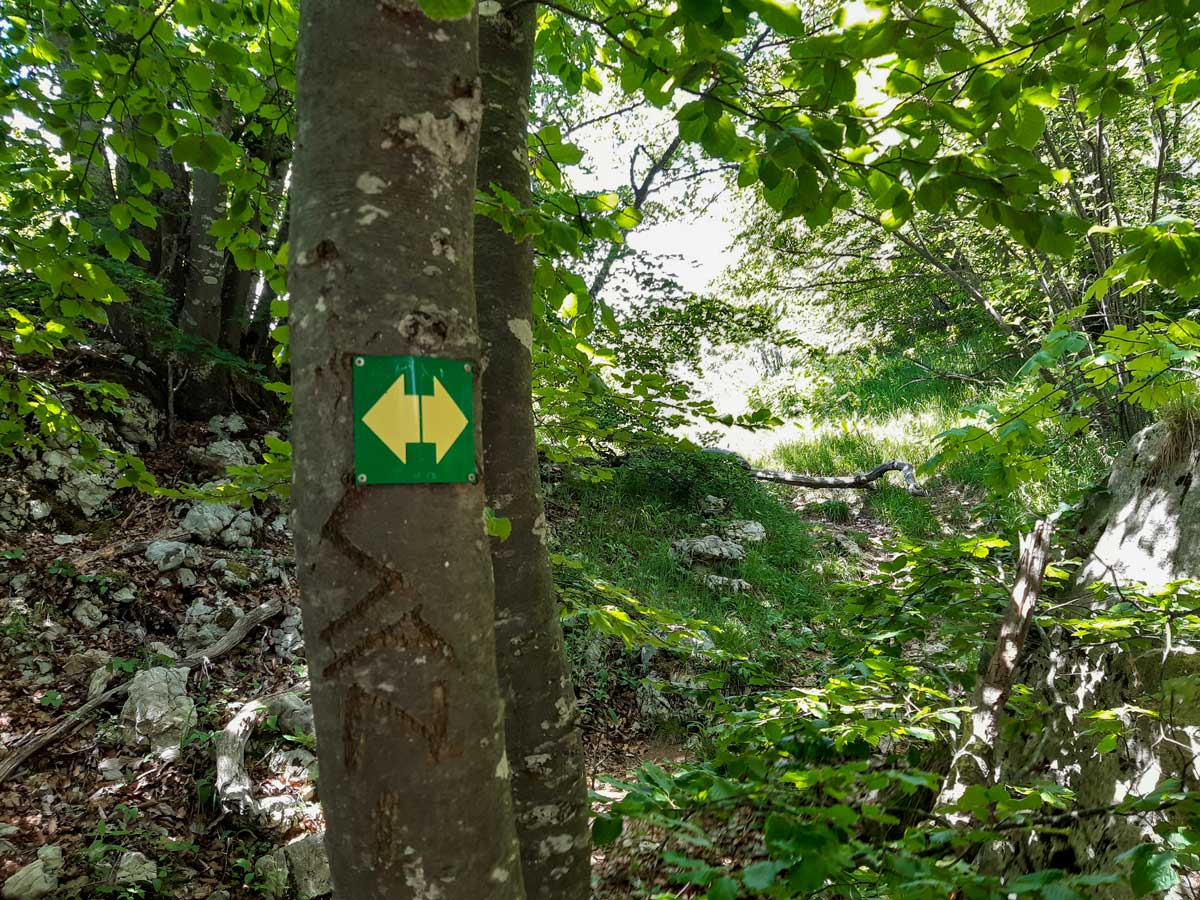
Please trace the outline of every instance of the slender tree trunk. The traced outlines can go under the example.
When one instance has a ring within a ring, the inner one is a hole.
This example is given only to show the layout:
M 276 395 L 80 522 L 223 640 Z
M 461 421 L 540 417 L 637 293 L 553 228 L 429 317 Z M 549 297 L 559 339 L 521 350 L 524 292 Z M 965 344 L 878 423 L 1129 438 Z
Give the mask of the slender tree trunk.
M 1000 725 L 1033 618 L 1034 609 L 1039 598 L 1051 547 L 1052 524 L 1044 519 L 1020 539 L 1020 555 L 1009 605 L 1001 623 L 996 645 L 974 691 L 971 715 L 964 722 L 962 739 L 938 798 L 938 806 L 950 805 L 961 799 L 968 787 L 979 784 L 989 787 L 995 786 L 996 750 L 1000 737 Z M 953 823 L 964 825 L 970 821 L 970 815 L 953 811 L 948 816 Z
M 357 354 L 439 357 L 478 362 L 479 348 L 472 277 L 475 170 L 480 112 L 476 19 L 430 22 L 414 5 L 306 0 L 301 6 L 298 58 L 298 121 L 291 219 L 291 331 L 294 356 L 296 542 L 328 831 L 326 841 L 337 895 L 345 900 L 421 897 L 443 900 L 521 900 L 523 893 L 495 656 L 493 583 L 483 520 L 482 484 L 355 485 L 353 478 L 352 359 Z
M 581 742 L 576 721 L 574 692 L 563 654 L 562 634 L 548 553 L 532 412 L 532 246 L 528 240 L 518 245 L 495 223 L 481 216 L 476 222 L 475 251 L 476 294 L 486 363 L 483 376 L 484 455 L 488 502 L 497 515 L 511 520 L 511 533 L 504 542 L 493 538 L 492 557 L 495 577 L 497 649 L 500 674 L 507 701 L 507 746 L 513 772 L 513 794 L 527 896 L 532 900 L 584 900 L 590 893 L 590 848 L 588 810 Z M 525 4 L 480 19 L 480 47 L 485 105 L 480 151 L 478 185 L 484 191 L 493 182 L 514 195 L 522 206 L 529 204 L 530 186 L 526 145 L 536 17 L 535 4 Z
M 181 362 L 187 368 L 188 382 L 177 398 L 178 407 L 184 417 L 203 418 L 223 411 L 227 404 L 228 370 L 216 363 L 206 348 L 215 348 L 220 338 L 223 286 L 225 275 L 225 254 L 217 245 L 217 239 L 209 233 L 215 221 L 223 215 L 225 204 L 224 189 L 217 174 L 195 168 L 192 179 L 192 204 L 189 228 L 189 248 L 187 256 L 187 277 L 183 303 L 179 316 L 179 327 L 184 336 L 199 343 L 199 349 L 190 350 Z

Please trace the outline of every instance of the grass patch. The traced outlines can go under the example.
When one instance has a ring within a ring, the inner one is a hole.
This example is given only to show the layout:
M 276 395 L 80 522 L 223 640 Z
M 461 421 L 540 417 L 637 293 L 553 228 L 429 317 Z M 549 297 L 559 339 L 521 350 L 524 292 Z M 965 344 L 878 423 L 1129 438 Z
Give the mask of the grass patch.
M 704 454 L 661 450 L 634 455 L 612 471 L 612 480 L 596 482 L 567 478 L 547 494 L 548 508 L 563 554 L 579 563 L 584 570 L 630 591 L 642 604 L 711 623 L 719 630 L 712 639 L 724 651 L 751 656 L 762 650 L 779 650 L 788 641 L 786 632 L 823 611 L 829 601 L 827 576 L 820 572 L 822 555 L 809 524 L 782 503 L 774 489 L 750 478 L 736 462 Z M 690 569 L 670 557 L 670 545 L 675 540 L 714 532 L 721 522 L 751 518 L 766 526 L 767 540 L 746 545 L 747 559 L 707 569 L 714 573 L 745 579 L 753 585 L 753 593 L 726 596 L 706 588 L 700 569 Z M 729 500 L 729 508 L 719 518 L 707 519 L 699 513 L 706 494 Z

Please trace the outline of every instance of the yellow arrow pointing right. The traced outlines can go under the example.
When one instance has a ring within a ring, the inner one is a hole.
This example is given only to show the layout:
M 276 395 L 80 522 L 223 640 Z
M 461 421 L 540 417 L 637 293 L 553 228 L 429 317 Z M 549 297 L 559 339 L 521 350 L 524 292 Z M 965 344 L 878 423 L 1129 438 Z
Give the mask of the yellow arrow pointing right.
M 363 417 L 362 421 L 403 463 L 407 463 L 407 443 L 420 443 L 420 396 L 405 394 L 405 374 L 401 375 Z
M 467 426 L 467 418 L 439 379 L 434 376 L 434 392 L 432 396 L 422 398 L 422 442 L 435 444 L 436 460 L 439 464 Z

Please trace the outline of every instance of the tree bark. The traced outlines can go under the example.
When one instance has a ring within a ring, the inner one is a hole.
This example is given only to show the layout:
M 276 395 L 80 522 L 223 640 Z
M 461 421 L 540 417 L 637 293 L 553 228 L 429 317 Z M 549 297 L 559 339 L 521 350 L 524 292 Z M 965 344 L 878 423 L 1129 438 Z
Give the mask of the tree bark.
M 1020 555 L 1009 605 L 1001 624 L 997 642 L 987 666 L 974 691 L 971 716 L 964 724 L 963 736 L 938 799 L 938 807 L 958 802 L 970 785 L 979 784 L 989 787 L 995 785 L 995 755 L 1000 736 L 1000 725 L 1033 618 L 1033 612 L 1040 595 L 1051 544 L 1052 524 L 1043 520 L 1020 540 Z M 949 817 L 953 823 L 964 825 L 970 821 L 970 815 L 953 812 Z
M 481 216 L 476 221 L 475 246 L 476 295 L 486 364 L 482 378 L 485 477 L 488 500 L 496 515 L 510 519 L 512 528 L 506 541 L 492 540 L 498 664 L 506 701 L 506 739 L 513 772 L 513 796 L 527 897 L 531 900 L 582 900 L 590 894 L 590 840 L 582 748 L 576 720 L 574 691 L 563 653 L 563 639 L 548 551 L 532 410 L 532 305 L 533 249 L 528 239 L 518 245 L 495 223 Z M 480 48 L 485 103 L 477 184 L 485 192 L 493 182 L 514 195 L 522 206 L 529 205 L 530 187 L 526 142 L 536 20 L 535 4 L 519 4 L 480 19 Z
M 177 407 L 185 416 L 203 418 L 223 411 L 226 404 L 227 369 L 218 365 L 206 348 L 215 349 L 220 337 L 223 287 L 225 272 L 225 254 L 217 245 L 217 239 L 209 233 L 216 220 L 222 216 L 225 206 L 225 190 L 217 174 L 198 168 L 193 171 L 186 286 L 183 303 L 179 316 L 179 327 L 183 334 L 200 345 L 186 353 L 184 361 L 189 378 L 176 400 Z
M 481 483 L 357 486 L 353 481 L 352 358 L 357 354 L 441 357 L 478 363 L 479 347 L 472 277 L 473 210 L 480 102 L 476 19 L 431 22 L 413 4 L 306 1 L 301 6 L 298 54 L 298 123 L 290 226 L 297 561 L 321 762 L 321 789 L 328 826 L 326 841 L 337 896 L 357 899 L 419 897 L 449 900 L 521 900 L 523 894 L 495 657 L 493 583 L 483 521 L 484 493 Z

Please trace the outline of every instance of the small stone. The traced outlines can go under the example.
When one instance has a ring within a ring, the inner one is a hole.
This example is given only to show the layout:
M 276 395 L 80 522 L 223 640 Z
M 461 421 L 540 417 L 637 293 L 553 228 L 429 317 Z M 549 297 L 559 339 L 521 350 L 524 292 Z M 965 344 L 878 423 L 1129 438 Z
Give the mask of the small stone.
M 178 570 L 176 576 L 179 586 L 185 588 L 189 588 L 193 586 L 197 583 L 197 577 L 194 571 L 186 566 Z
M 123 762 L 121 758 L 115 757 L 109 757 L 102 760 L 98 765 L 98 770 L 103 778 L 110 781 L 125 781 Z
M 179 656 L 168 644 L 158 641 L 148 643 L 147 648 L 152 654 L 173 660 L 177 660 Z
M 213 416 L 208 423 L 209 430 L 220 438 L 239 434 L 246 431 L 248 426 L 242 417 L 234 412 L 226 416 Z
M 702 500 L 700 504 L 700 511 L 702 515 L 708 518 L 714 517 L 723 514 L 728 507 L 728 501 L 714 495 L 706 495 Z
M 730 522 L 721 529 L 726 539 L 739 543 L 760 543 L 766 540 L 767 534 L 765 527 L 762 523 L 752 520 L 735 520 Z
M 90 649 L 72 655 L 66 658 L 62 665 L 62 675 L 77 682 L 83 682 L 85 674 L 88 678 L 97 667 L 107 666 L 112 656 L 101 649 Z
M 180 568 L 187 559 L 191 548 L 186 544 L 178 541 L 158 540 L 151 543 L 148 547 L 145 554 L 147 560 L 158 565 L 159 572 L 165 572 Z
M 137 596 L 136 591 L 130 586 L 125 586 L 109 595 L 112 600 L 119 603 L 129 603 L 134 601 Z
M 323 832 L 309 834 L 285 846 L 284 851 L 298 900 L 311 900 L 331 893 L 333 889 L 328 860 L 323 841 Z
M 63 546 L 75 543 L 79 539 L 78 536 L 69 534 L 55 534 L 53 537 L 53 541 L 56 545 Z
M 83 600 L 76 605 L 72 612 L 72 617 L 86 628 L 93 629 L 98 628 L 106 621 L 107 617 L 101 608 L 89 600 Z
M 704 577 L 705 586 L 718 593 L 740 594 L 752 591 L 753 587 L 749 582 L 743 579 L 710 574 Z
M 113 672 L 106 666 L 95 669 L 89 679 L 87 691 L 87 699 L 91 700 L 98 696 L 106 690 L 111 679 Z
M 289 874 L 287 857 L 281 848 L 259 858 L 255 864 L 255 873 L 259 881 L 259 888 L 266 896 L 274 898 L 281 898 L 286 895 L 288 888 Z
M 8 823 L 0 823 L 0 837 L 9 837 L 17 834 L 21 831 L 18 827 Z
M 219 439 L 202 448 L 194 447 L 189 450 L 188 456 L 192 462 L 206 469 L 223 474 L 228 466 L 247 466 L 256 464 L 255 457 L 246 445 L 240 442 L 228 439 Z
M 13 576 L 9 584 L 11 591 L 16 595 L 20 595 L 30 583 L 30 575 L 27 573 L 20 573 Z
M 126 851 L 121 855 L 115 870 L 115 880 L 117 884 L 135 884 L 153 881 L 157 877 L 158 871 L 157 863 L 138 851 Z
M 43 500 L 37 499 L 31 499 L 28 503 L 29 516 L 32 520 L 37 521 L 43 520 L 51 515 L 52 510 L 49 504 Z

